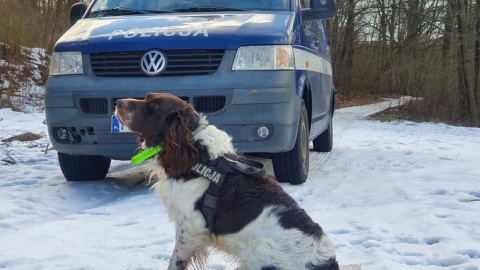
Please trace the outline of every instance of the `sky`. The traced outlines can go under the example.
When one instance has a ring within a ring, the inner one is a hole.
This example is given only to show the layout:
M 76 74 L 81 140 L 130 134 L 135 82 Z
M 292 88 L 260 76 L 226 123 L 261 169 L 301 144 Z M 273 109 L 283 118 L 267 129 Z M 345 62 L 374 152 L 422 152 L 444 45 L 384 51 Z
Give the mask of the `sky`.
M 331 153 L 310 153 L 310 168 L 308 181 L 298 187 L 282 183 L 282 187 L 297 201 L 324 230 L 335 244 L 338 262 L 342 265 L 358 264 L 364 269 L 447 269 L 480 270 L 480 129 L 431 123 L 417 123 L 405 121 L 383 122 L 369 120 L 367 116 L 404 101 L 384 100 L 376 104 L 340 109 L 334 115 L 334 147 Z M 0 140 L 26 132 L 40 133 L 43 138 L 30 142 L 0 143 L 0 164 L 0 269 L 130 269 L 135 270 L 166 269 L 174 244 L 174 231 L 160 200 L 143 181 L 143 167 L 134 166 L 125 161 L 113 161 L 109 174 L 105 180 L 85 182 L 67 182 L 59 169 L 56 151 L 50 147 L 43 112 L 31 113 L 14 112 L 9 109 L 0 109 Z M 211 250 L 207 268 L 217 270 L 236 268 L 232 258 Z

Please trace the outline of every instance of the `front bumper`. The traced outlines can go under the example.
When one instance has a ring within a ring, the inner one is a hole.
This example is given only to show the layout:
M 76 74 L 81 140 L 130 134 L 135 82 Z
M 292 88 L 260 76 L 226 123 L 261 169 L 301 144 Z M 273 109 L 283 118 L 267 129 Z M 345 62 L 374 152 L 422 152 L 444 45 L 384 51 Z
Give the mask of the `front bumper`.
M 209 117 L 209 122 L 216 125 L 231 135 L 235 148 L 241 153 L 264 152 L 271 153 L 289 151 L 293 146 L 296 136 L 298 120 L 286 121 L 284 112 L 288 112 L 297 109 L 295 104 L 291 102 L 278 104 L 248 104 L 231 106 L 223 115 Z M 51 108 L 46 109 L 48 128 L 52 143 L 57 151 L 69 154 L 88 155 L 99 155 L 122 160 L 130 159 L 135 153 L 138 146 L 135 135 L 130 133 L 111 133 L 111 116 L 97 117 L 87 117 L 82 115 L 77 108 Z M 69 138 L 66 142 L 62 142 L 55 133 L 54 128 L 65 127 L 69 130 Z M 267 126 L 271 132 L 265 140 L 257 135 L 257 129 L 261 126 Z
M 143 98 L 148 92 L 161 92 L 170 93 L 189 101 L 196 109 L 206 115 L 233 102 L 253 90 L 257 92 L 236 103 L 217 115 L 208 118 L 209 122 L 231 134 L 235 148 L 242 153 L 273 153 L 289 151 L 293 148 L 296 138 L 301 100 L 296 93 L 295 71 L 251 71 L 231 72 L 231 66 L 234 56 L 234 51 L 227 51 L 219 68 L 214 74 L 201 76 L 163 77 L 135 77 L 97 78 L 87 68 L 84 75 L 52 76 L 48 81 L 45 102 L 46 118 L 51 141 L 57 151 L 74 155 L 99 155 L 121 160 L 126 160 L 135 154 L 138 145 L 134 134 L 111 133 L 111 117 L 114 112 L 115 100 L 121 98 Z M 61 141 L 56 133 L 56 128 L 68 128 L 68 140 Z M 262 126 L 269 128 L 269 135 L 265 138 L 258 137 L 257 130 Z M 84 66 L 90 66 L 88 57 L 84 56 Z

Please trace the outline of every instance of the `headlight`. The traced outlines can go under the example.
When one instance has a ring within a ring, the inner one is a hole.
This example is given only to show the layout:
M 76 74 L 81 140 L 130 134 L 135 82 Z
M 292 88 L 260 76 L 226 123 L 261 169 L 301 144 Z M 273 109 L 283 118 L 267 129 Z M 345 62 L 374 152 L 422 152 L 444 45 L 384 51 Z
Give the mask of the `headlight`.
M 292 47 L 288 45 L 276 45 L 274 46 L 252 46 L 240 47 L 237 51 L 232 70 L 273 70 L 294 69 L 294 60 Z
M 54 52 L 51 58 L 50 63 L 49 74 L 52 75 L 81 74 L 83 74 L 82 56 L 81 52 Z

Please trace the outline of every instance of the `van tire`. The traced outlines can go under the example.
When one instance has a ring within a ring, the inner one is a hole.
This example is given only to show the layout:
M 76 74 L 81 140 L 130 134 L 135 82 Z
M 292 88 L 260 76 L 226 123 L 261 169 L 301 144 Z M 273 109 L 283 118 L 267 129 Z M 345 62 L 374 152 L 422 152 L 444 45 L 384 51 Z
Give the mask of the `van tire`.
M 92 155 L 71 155 L 63 153 L 58 152 L 58 158 L 61 170 L 63 174 L 67 181 L 86 181 L 104 179 L 106 176 L 110 167 L 111 159 L 102 156 Z
M 327 129 L 313 140 L 313 151 L 318 152 L 331 152 L 333 148 L 333 120 L 332 122 L 333 116 L 333 115 L 332 111 L 329 115 L 329 124 Z
M 308 115 L 305 105 L 302 101 L 300 112 L 300 116 L 296 139 L 295 144 L 292 150 L 286 152 L 273 154 L 272 157 L 272 164 L 275 176 L 279 182 L 286 182 L 295 185 L 303 184 L 307 180 L 309 167 L 309 138 Z

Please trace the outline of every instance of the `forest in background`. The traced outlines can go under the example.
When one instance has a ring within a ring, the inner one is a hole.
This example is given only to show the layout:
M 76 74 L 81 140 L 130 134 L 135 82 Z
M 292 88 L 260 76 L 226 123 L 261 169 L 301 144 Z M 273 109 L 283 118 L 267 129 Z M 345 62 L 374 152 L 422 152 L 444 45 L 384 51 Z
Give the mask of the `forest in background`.
M 368 95 L 380 96 L 393 94 L 423 97 L 423 101 L 413 103 L 409 105 L 413 112 L 426 116 L 427 120 L 474 126 L 480 126 L 480 0 L 337 0 L 338 14 L 336 18 L 327 22 L 330 39 L 335 82 L 339 95 L 349 100 Z M 45 85 L 48 74 L 48 57 L 56 41 L 69 27 L 69 9 L 77 0 L 0 0 L 0 108 L 11 105 L 10 99 L 15 96 L 24 95 L 18 82 L 32 75 L 28 65 L 29 59 L 23 48 L 44 48 L 46 52 L 38 74 L 34 78 L 37 85 Z M 21 72 L 15 71 L 12 65 L 25 64 Z M 2 59 L 11 65 L 2 65 Z M 11 82 L 6 86 L 1 80 Z
M 79 0 L 0 0 L 0 109 L 9 107 L 15 110 L 24 111 L 26 107 L 37 106 L 43 106 L 43 96 L 48 74 L 49 56 L 57 39 L 69 28 L 69 19 L 70 7 Z M 30 103 L 25 107 L 23 103 Z M 30 48 L 42 48 L 35 50 Z
M 338 16 L 329 22 L 329 33 L 331 38 L 335 85 L 343 95 L 356 97 L 359 93 L 376 95 L 397 94 L 423 97 L 425 101 L 409 104 L 416 113 L 426 116 L 426 120 L 476 126 L 480 126 L 480 99 L 479 80 L 480 58 L 480 0 L 338 0 Z

